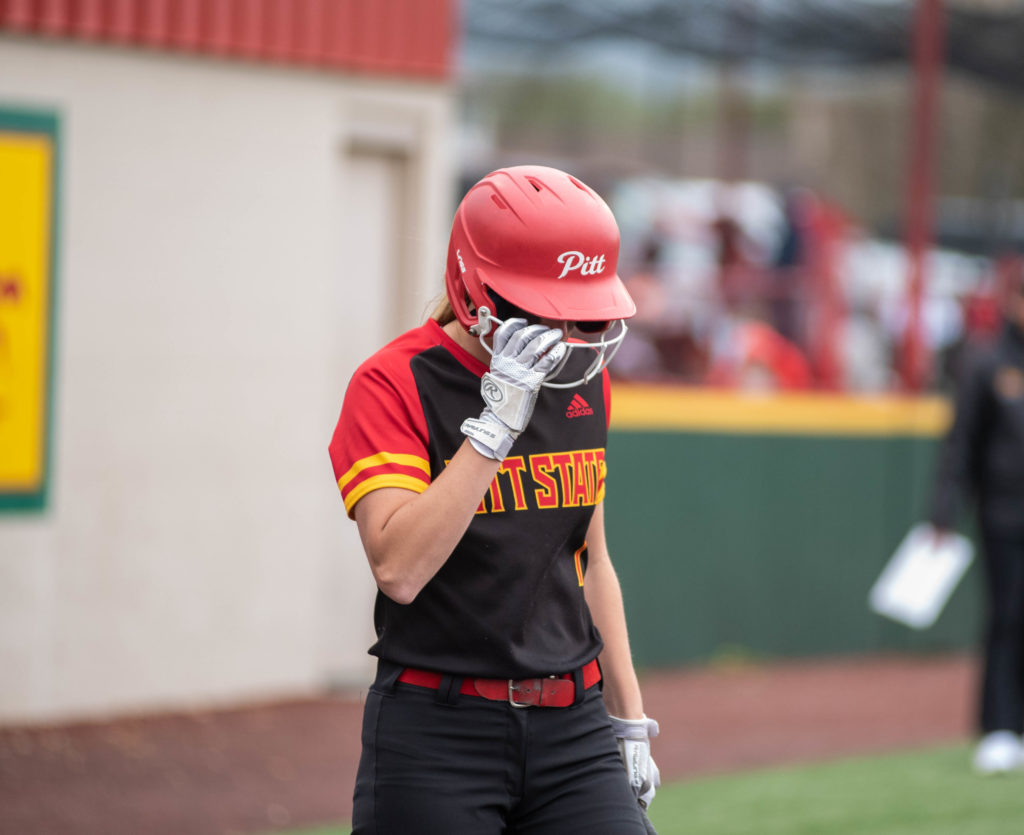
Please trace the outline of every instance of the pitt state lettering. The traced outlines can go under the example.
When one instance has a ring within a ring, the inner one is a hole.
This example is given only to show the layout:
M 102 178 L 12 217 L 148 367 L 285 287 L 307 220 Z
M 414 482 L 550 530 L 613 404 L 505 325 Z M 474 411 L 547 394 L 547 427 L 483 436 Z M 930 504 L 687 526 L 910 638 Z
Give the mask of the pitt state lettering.
M 507 457 L 503 462 L 476 512 L 480 514 L 596 505 L 603 499 L 606 471 L 605 450 L 602 448 Z

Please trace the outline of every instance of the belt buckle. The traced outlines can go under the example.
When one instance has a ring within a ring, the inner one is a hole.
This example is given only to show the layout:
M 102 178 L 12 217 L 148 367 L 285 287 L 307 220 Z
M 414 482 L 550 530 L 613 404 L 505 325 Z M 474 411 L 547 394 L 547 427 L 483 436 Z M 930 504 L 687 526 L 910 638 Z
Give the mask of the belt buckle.
M 543 706 L 544 690 L 543 682 L 546 680 L 542 678 L 533 678 L 535 679 L 512 680 L 508 679 L 508 700 L 511 705 L 516 708 L 526 708 L 534 706 Z M 521 686 L 523 682 L 527 682 L 536 683 L 535 688 L 538 694 L 537 701 L 524 703 L 515 701 L 514 691 L 517 684 Z M 555 680 L 559 677 L 555 675 L 549 675 L 547 679 Z
M 514 690 L 517 682 L 522 680 L 518 680 L 508 679 L 508 700 L 511 706 L 519 709 L 528 708 L 534 705 L 530 703 L 523 703 L 515 701 Z

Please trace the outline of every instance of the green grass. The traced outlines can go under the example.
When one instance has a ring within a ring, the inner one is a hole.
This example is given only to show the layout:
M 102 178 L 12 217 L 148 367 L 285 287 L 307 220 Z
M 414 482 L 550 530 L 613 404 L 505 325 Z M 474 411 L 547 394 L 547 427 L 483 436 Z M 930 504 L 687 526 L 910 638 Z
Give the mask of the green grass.
M 678 782 L 662 787 L 652 808 L 651 818 L 660 835 L 1010 835 L 1024 831 L 1024 774 L 984 778 L 970 772 L 968 748 L 957 746 L 878 757 L 850 759 L 819 765 L 779 768 Z M 347 835 L 349 830 L 345 827 L 295 831 L 279 835 Z
M 749 833 L 760 835 L 964 835 L 1007 835 L 1024 831 L 1024 774 L 998 778 L 982 778 L 970 772 L 968 748 L 959 746 L 886 756 L 843 760 L 822 765 L 782 768 L 677 783 L 659 794 L 652 808 L 652 820 L 661 835 L 739 835 Z
M 286 833 L 280 833 L 280 835 L 350 835 L 350 827 L 322 827 L 312 829 L 290 830 Z

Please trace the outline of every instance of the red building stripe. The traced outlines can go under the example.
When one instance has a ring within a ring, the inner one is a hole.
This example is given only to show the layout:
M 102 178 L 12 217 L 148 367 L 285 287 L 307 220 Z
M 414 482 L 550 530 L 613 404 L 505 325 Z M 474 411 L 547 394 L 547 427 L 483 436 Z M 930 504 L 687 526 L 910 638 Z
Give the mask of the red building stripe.
M 324 60 L 328 66 L 343 67 L 351 54 L 354 44 L 353 25 L 353 5 L 349 3 L 330 2 L 326 11 L 324 47 Z
M 324 60 L 325 9 L 324 0 L 300 0 L 293 24 L 293 55 L 296 62 L 314 64 Z
M 147 49 L 189 51 L 280 63 L 440 79 L 449 76 L 457 0 L 0 0 L 0 30 L 38 33 L 62 38 L 107 40 Z
M 78 0 L 69 21 L 68 34 L 74 34 L 79 37 L 92 38 L 99 37 L 103 29 L 103 0 Z
M 143 6 L 139 30 L 139 42 L 146 45 L 157 46 L 165 44 L 168 40 L 169 22 L 171 7 L 170 0 L 150 0 Z
M 263 23 L 264 17 L 263 0 L 234 0 L 234 10 L 237 17 L 234 27 L 235 35 L 235 47 L 232 53 L 248 57 L 258 58 L 263 56 Z
M 36 14 L 35 3 L 31 0 L 5 0 L 0 6 L 0 20 L 5 28 L 9 28 L 13 30 L 28 30 L 34 27 Z
M 125 43 L 138 43 L 139 35 L 138 21 L 141 4 L 134 0 L 106 0 L 107 9 L 104 18 L 104 35 L 112 40 Z
M 204 45 L 208 51 L 218 54 L 232 54 L 234 43 L 234 23 L 233 16 L 236 12 L 234 0 L 205 0 L 203 7 L 204 19 L 202 25 L 204 36 Z
M 45 0 L 40 11 L 38 21 L 38 28 L 42 31 L 52 35 L 62 34 L 68 28 L 70 13 L 69 4 L 70 0 Z

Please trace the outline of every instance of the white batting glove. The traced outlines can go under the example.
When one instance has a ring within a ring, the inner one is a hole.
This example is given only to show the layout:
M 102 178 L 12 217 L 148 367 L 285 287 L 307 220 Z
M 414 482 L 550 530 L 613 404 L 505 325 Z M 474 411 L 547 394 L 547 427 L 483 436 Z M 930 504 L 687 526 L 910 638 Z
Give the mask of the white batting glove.
M 542 325 L 527 325 L 523 318 L 510 318 L 495 331 L 490 369 L 481 379 L 481 393 L 486 405 L 479 418 L 465 420 L 460 428 L 479 453 L 496 460 L 504 459 L 532 416 L 541 384 L 563 358 L 566 350 L 562 330 L 546 328 Z
M 658 735 L 659 727 L 656 721 L 647 717 L 637 720 L 628 720 L 610 716 L 614 734 L 617 740 L 630 785 L 640 805 L 647 810 L 654 798 L 656 790 L 660 785 L 660 772 L 650 752 L 650 739 Z

